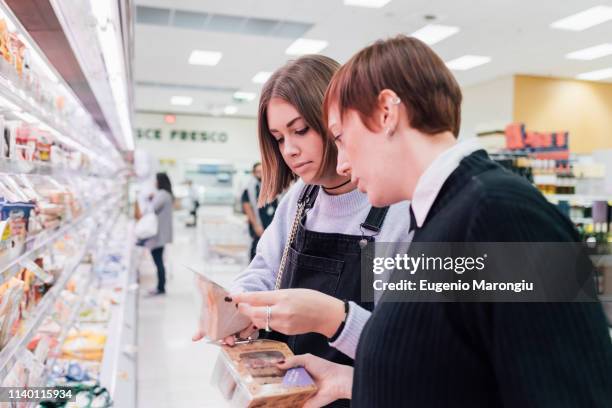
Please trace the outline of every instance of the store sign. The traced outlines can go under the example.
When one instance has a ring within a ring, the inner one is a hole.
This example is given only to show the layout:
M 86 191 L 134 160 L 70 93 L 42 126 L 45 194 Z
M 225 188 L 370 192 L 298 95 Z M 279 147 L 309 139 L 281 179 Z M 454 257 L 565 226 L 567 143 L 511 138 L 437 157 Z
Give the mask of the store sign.
M 228 140 L 228 133 L 221 131 L 201 131 L 191 130 L 173 129 L 169 130 L 158 128 L 137 128 L 136 133 L 137 139 L 141 140 L 162 141 L 175 141 L 198 142 L 226 143 Z

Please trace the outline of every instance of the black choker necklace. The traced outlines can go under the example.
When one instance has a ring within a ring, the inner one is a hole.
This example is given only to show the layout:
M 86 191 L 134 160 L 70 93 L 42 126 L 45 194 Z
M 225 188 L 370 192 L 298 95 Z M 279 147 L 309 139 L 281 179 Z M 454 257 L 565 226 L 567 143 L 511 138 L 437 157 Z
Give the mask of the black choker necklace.
M 328 188 L 323 186 L 323 189 L 326 191 L 334 190 L 346 185 L 351 182 L 351 179 L 348 180 L 342 183 L 341 184 L 334 187 Z

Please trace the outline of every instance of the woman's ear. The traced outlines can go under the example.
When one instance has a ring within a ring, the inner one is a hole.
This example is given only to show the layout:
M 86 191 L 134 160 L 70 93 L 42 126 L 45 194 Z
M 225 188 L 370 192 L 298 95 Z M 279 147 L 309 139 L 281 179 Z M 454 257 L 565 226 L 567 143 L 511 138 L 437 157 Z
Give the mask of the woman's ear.
M 387 135 L 391 135 L 395 130 L 398 125 L 399 119 L 399 107 L 401 100 L 393 90 L 385 89 L 379 93 L 378 102 L 379 113 L 377 119 L 377 124 L 383 131 Z

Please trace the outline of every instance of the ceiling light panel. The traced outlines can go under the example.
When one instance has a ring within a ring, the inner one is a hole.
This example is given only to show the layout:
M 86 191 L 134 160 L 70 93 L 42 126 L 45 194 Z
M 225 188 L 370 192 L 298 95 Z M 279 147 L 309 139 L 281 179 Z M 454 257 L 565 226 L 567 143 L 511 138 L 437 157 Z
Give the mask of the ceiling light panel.
M 458 27 L 432 24 L 429 24 L 411 34 L 411 36 L 416 38 L 431 46 L 453 35 L 457 34 L 460 30 Z
M 215 51 L 197 50 L 193 50 L 190 55 L 189 60 L 188 60 L 190 64 L 195 65 L 214 66 L 218 64 L 222 57 L 222 53 Z
M 388 4 L 391 0 L 344 0 L 344 5 L 351 6 L 369 8 L 381 8 Z
M 320 52 L 328 46 L 328 42 L 323 40 L 317 40 L 311 39 L 299 38 L 290 45 L 285 51 L 287 55 L 291 55 L 296 56 L 308 54 L 315 54 Z
M 581 31 L 606 22 L 612 20 L 612 7 L 608 6 L 596 6 L 554 22 L 551 24 L 551 28 L 575 31 Z
M 489 63 L 491 60 L 491 58 L 486 56 L 470 55 L 466 55 L 447 62 L 446 63 L 447 67 L 452 70 L 458 70 L 460 71 L 467 70 Z
M 259 84 L 263 84 L 264 83 L 269 79 L 272 74 L 271 72 L 264 71 L 260 71 L 262 72 L 258 72 L 252 79 L 252 82 Z
M 577 75 L 576 79 L 587 80 L 601 80 L 605 79 L 612 78 L 612 68 L 606 68 L 608 69 L 604 69 L 593 71 L 588 72 Z
M 612 55 L 612 43 L 606 43 L 576 51 L 566 54 L 566 58 L 570 59 L 583 60 L 592 60 L 610 55 Z
M 237 113 L 238 109 L 236 106 L 231 105 L 224 107 L 224 113 L 227 115 L 233 115 Z
M 179 106 L 190 106 L 193 102 L 193 98 L 188 96 L 172 96 L 170 101 L 172 105 Z
M 256 95 L 257 94 L 250 92 L 246 92 L 238 91 L 233 94 L 233 98 L 236 100 L 241 101 L 251 101 L 255 99 Z

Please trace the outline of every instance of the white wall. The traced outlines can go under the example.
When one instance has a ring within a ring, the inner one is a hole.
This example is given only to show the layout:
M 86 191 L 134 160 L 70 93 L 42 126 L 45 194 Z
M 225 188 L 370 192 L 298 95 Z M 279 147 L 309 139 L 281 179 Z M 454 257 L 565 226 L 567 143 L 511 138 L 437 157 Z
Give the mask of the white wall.
M 165 124 L 164 115 L 159 114 L 137 113 L 135 117 L 136 139 L 136 149 L 141 149 L 149 153 L 157 160 L 169 161 L 176 160 L 175 166 L 160 166 L 169 173 L 173 179 L 179 181 L 183 179 L 183 168 L 186 162 L 192 160 L 217 160 L 233 164 L 239 169 L 250 169 L 253 163 L 260 160 L 257 138 L 257 119 L 242 118 L 212 117 L 181 115 L 176 115 L 176 124 Z M 195 132 L 196 140 L 182 140 L 179 134 L 175 133 L 175 137 L 171 139 L 172 131 L 182 131 Z M 146 139 L 137 137 L 139 129 L 148 131 Z M 160 136 L 160 140 L 154 139 L 156 132 Z M 206 132 L 206 140 L 203 140 L 202 132 Z
M 514 81 L 514 76 L 507 76 L 472 86 L 463 88 L 462 120 L 460 132 L 460 137 L 465 138 L 474 137 L 478 132 L 496 130 L 503 130 L 505 126 L 513 121 Z

